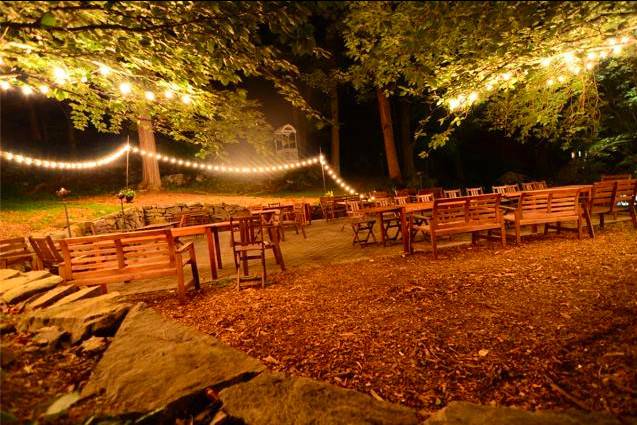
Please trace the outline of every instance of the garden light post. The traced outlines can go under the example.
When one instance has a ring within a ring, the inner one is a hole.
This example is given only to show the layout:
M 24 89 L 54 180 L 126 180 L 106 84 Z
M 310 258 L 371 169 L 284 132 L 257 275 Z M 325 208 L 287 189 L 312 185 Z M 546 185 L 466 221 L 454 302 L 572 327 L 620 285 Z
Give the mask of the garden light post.
M 69 237 L 72 237 L 70 227 L 70 223 L 67 205 L 65 199 L 71 192 L 63 187 L 56 191 L 56 195 L 61 199 L 64 207 L 67 228 Z

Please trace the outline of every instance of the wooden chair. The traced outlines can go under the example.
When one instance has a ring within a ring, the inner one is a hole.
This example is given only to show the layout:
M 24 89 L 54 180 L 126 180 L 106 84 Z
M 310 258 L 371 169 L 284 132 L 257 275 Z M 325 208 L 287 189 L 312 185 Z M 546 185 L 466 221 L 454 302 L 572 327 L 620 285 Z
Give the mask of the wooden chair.
M 408 202 L 409 196 L 395 196 L 394 199 L 395 204 L 398 205 L 406 205 Z
M 335 218 L 334 203 L 334 197 L 320 197 L 319 202 L 323 217 L 328 222 Z
M 269 203 L 267 204 L 267 208 L 277 208 L 281 206 L 280 202 L 275 202 L 273 203 Z
M 291 228 L 295 230 L 297 235 L 301 232 L 305 240 L 307 237 L 305 231 L 306 220 L 305 217 L 305 209 L 303 204 L 295 204 L 292 209 L 283 209 L 281 212 L 281 216 L 279 225 L 281 230 L 281 236 L 282 240 L 285 240 L 285 228 Z
M 432 193 L 428 193 L 426 194 L 420 194 L 416 195 L 416 198 L 417 202 L 432 202 L 434 199 L 434 194 Z
M 475 196 L 484 194 L 483 188 L 481 187 L 476 187 L 472 188 L 467 188 L 466 191 L 468 196 Z
M 412 222 L 414 218 L 410 217 L 410 226 L 411 232 L 410 237 L 414 237 L 417 231 L 421 231 L 430 236 L 434 258 L 437 258 L 437 241 L 440 236 L 464 233 L 472 233 L 472 243 L 475 244 L 480 237 L 491 239 L 490 231 L 499 230 L 500 234 L 500 241 L 502 246 L 506 246 L 506 236 L 503 218 L 500 208 L 500 194 L 487 194 L 483 195 L 455 198 L 434 200 L 434 204 L 431 219 L 419 225 Z M 488 231 L 487 235 L 481 235 L 482 231 Z
M 177 276 L 177 292 L 182 301 L 185 297 L 185 288 L 187 284 L 194 283 L 195 288 L 199 289 L 200 285 L 194 246 L 191 242 L 178 247 L 170 230 L 161 229 L 141 232 L 107 234 L 63 239 L 59 241 L 64 262 L 59 265 L 60 274 L 66 281 L 78 285 L 101 285 L 104 293 L 107 289 L 107 284 L 118 282 L 128 282 L 135 279 L 146 279 L 172 275 Z M 183 268 L 189 264 L 194 279 L 186 283 Z
M 632 175 L 630 174 L 611 174 L 607 175 L 602 175 L 601 177 L 601 181 L 605 181 L 624 180 L 628 180 L 632 179 Z
M 347 201 L 346 204 L 348 215 L 353 232 L 353 238 L 352 245 L 358 244 L 362 247 L 368 245 L 371 236 L 375 244 L 377 241 L 373 229 L 375 223 L 375 219 L 365 216 L 360 210 L 360 201 Z
M 30 251 L 24 238 L 20 237 L 21 238 L 13 238 L 0 240 L 0 268 L 8 268 L 11 266 L 22 266 L 26 267 L 27 262 L 31 268 L 37 268 L 36 260 L 34 253 Z
M 453 198 L 458 198 L 462 196 L 461 193 L 461 189 L 452 189 L 448 190 L 443 190 L 443 198 L 448 198 L 446 199 Z
M 502 194 L 506 193 L 506 190 L 507 186 L 505 185 L 501 185 L 503 186 L 492 186 L 492 193 L 498 194 Z
M 525 182 L 520 184 L 521 188 L 521 190 L 526 191 L 528 191 L 535 190 L 534 183 L 536 182 Z
M 36 255 L 38 262 L 38 268 L 49 270 L 52 273 L 59 274 L 59 266 L 64 261 L 60 251 L 59 243 L 57 246 L 51 237 L 52 236 L 40 237 L 30 237 L 28 239 Z
M 589 210 L 591 217 L 595 214 L 599 214 L 599 220 L 600 228 L 604 228 L 606 214 L 611 214 L 615 215 L 622 210 L 626 210 L 629 214 L 635 228 L 637 228 L 637 216 L 635 204 L 635 198 L 637 195 L 637 180 L 605 180 L 594 184 L 592 189 Z
M 241 289 L 241 283 L 260 280 L 262 289 L 267 279 L 266 259 L 265 256 L 266 242 L 263 238 L 263 232 L 264 232 L 262 220 L 255 216 L 251 217 L 230 218 L 231 238 L 231 243 L 236 271 L 236 281 L 237 289 Z M 249 260 L 260 260 L 261 268 L 262 271 L 260 276 L 253 277 L 249 275 Z M 243 276 L 240 269 L 243 268 Z
M 432 194 L 435 199 L 440 198 L 442 197 L 443 193 L 443 189 L 440 187 L 432 187 L 430 188 L 420 189 L 417 194 L 419 195 Z
M 540 190 L 547 189 L 548 187 L 546 181 L 542 180 L 543 181 L 537 181 L 533 182 L 533 186 L 535 190 Z
M 574 221 L 577 223 L 578 238 L 582 237 L 582 226 L 583 212 L 581 208 L 580 199 L 581 188 L 576 187 L 574 188 L 559 188 L 536 191 L 526 191 L 521 193 L 517 207 L 503 207 L 508 211 L 504 216 L 504 221 L 513 223 L 515 230 L 515 238 L 517 243 L 521 243 L 521 226 L 526 225 L 533 225 L 544 224 L 544 231 L 545 235 L 554 222 L 558 231 L 561 231 L 561 223 L 565 222 Z
M 387 241 L 394 241 L 398 239 L 401 235 L 402 229 L 400 217 L 396 212 L 386 212 L 381 214 L 382 220 L 380 224 L 381 230 L 384 234 L 384 241 L 386 246 Z M 391 198 L 382 198 L 376 200 L 376 206 L 383 207 L 387 207 L 395 205 Z M 392 230 L 396 231 L 392 235 L 391 232 Z
M 510 193 L 519 192 L 520 190 L 520 188 L 518 184 L 512 184 L 510 185 L 506 185 L 505 188 L 505 193 Z

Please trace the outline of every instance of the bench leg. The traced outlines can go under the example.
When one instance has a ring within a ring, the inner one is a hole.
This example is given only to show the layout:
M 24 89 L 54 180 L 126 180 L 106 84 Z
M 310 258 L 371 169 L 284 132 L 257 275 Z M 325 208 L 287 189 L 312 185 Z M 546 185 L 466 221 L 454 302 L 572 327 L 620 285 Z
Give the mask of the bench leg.
M 275 253 L 275 257 L 279 258 L 278 259 L 278 264 L 280 265 L 281 269 L 281 271 L 285 271 L 286 270 L 283 258 L 282 252 L 279 245 L 278 244 L 274 246 Z
M 504 222 L 500 230 L 501 238 L 501 245 L 503 248 L 506 247 L 506 228 Z
M 604 217 L 605 217 L 603 213 L 600 213 L 599 218 L 599 223 L 600 229 L 604 229 L 604 225 L 605 223 Z
M 521 244 L 521 231 L 520 226 L 521 228 L 519 221 L 516 220 L 515 225 L 515 230 L 516 242 L 517 244 Z
M 182 258 L 181 254 L 176 254 L 175 259 L 177 266 L 177 277 L 178 295 L 181 301 L 185 301 L 185 282 L 183 269 L 182 262 Z
M 437 244 L 436 237 L 435 233 L 431 233 L 431 239 L 433 254 L 434 259 L 437 259 Z
M 262 275 L 261 284 L 262 290 L 265 286 L 265 284 L 267 277 L 266 265 L 265 252 L 266 251 L 262 250 L 261 255 L 262 271 Z
M 196 260 L 193 255 L 190 261 L 190 265 L 194 283 L 196 289 L 199 290 L 200 288 L 200 279 L 197 266 Z
M 580 216 L 577 221 L 577 227 L 578 235 L 578 239 L 581 239 L 582 237 L 582 220 Z
M 633 205 L 632 207 L 629 207 L 629 211 L 632 221 L 634 228 L 636 228 L 637 230 L 637 206 Z
M 547 223 L 545 224 L 544 225 L 544 234 L 545 236 L 548 235 L 549 229 L 549 224 Z

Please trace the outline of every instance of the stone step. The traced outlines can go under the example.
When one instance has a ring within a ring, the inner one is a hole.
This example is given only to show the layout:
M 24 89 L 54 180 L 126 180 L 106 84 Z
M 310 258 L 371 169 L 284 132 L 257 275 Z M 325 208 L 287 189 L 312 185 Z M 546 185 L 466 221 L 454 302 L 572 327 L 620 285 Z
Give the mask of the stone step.
M 77 292 L 79 288 L 74 285 L 63 285 L 52 289 L 42 295 L 30 303 L 27 304 L 26 308 L 32 310 L 43 308 L 49 306 L 53 304 L 57 301 L 73 293 Z
M 101 287 L 83 287 L 77 291 L 65 296 L 54 303 L 52 306 L 55 307 L 71 303 L 77 301 L 94 297 L 101 295 Z
M 37 280 L 39 280 L 51 276 L 51 273 L 45 270 L 41 271 L 32 271 L 24 273 L 18 273 L 18 275 L 12 278 L 6 280 L 0 281 L 0 294 L 3 294 L 13 289 Z
M 4 293 L 2 296 L 3 301 L 10 305 L 27 299 L 32 296 L 42 292 L 45 292 L 55 287 L 63 281 L 61 277 L 52 275 L 42 279 L 36 280 L 12 289 Z
M 21 273 L 17 270 L 11 269 L 0 269 L 0 281 L 13 278 L 19 276 L 20 274 Z

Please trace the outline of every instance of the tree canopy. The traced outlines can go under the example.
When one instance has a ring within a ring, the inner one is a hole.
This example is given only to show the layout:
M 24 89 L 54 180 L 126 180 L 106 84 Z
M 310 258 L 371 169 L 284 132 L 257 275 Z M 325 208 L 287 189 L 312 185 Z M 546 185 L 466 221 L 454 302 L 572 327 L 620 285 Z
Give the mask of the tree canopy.
M 204 151 L 220 153 L 223 144 L 245 139 L 256 144 L 271 139 L 271 130 L 254 100 L 250 100 L 240 84 L 246 77 L 262 77 L 272 82 L 282 95 L 296 106 L 312 113 L 298 93 L 293 79 L 299 75 L 297 67 L 281 55 L 277 42 L 308 48 L 303 24 L 309 12 L 304 6 L 291 2 L 132 2 L 80 1 L 74 2 L 4 2 L 1 6 L 0 37 L 1 78 L 14 80 L 16 84 L 29 86 L 59 100 L 70 102 L 74 124 L 81 129 L 90 123 L 102 131 L 118 132 L 125 120 L 133 120 L 142 114 L 150 114 L 156 130 L 176 140 L 184 140 L 201 145 Z

